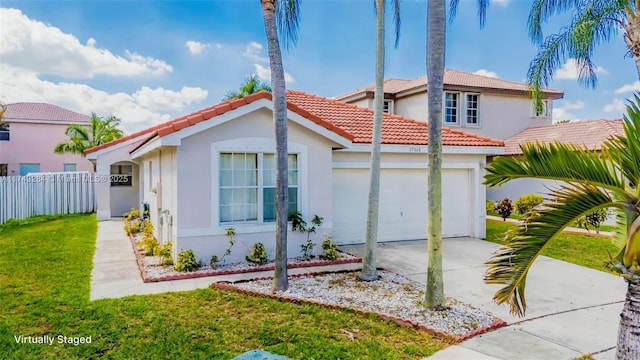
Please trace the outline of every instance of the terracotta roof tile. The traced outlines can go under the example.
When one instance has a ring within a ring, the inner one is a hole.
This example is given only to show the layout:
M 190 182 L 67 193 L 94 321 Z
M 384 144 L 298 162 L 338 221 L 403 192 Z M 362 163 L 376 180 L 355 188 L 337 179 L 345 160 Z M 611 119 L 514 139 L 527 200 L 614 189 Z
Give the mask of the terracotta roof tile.
M 373 110 L 331 99 L 296 91 L 287 91 L 287 101 L 298 106 L 348 132 L 354 136 L 353 143 L 371 143 L 373 127 Z M 382 140 L 382 144 L 423 145 L 427 145 L 428 127 L 426 123 L 417 121 L 394 115 L 384 114 Z M 503 146 L 503 142 L 449 128 L 443 127 L 442 133 L 443 145 L 448 146 Z
M 444 77 L 444 86 L 457 86 L 522 92 L 528 92 L 528 86 L 527 84 L 510 81 L 473 74 L 450 69 L 446 69 Z M 426 75 L 418 78 L 409 80 L 403 79 L 385 79 L 384 84 L 384 91 L 387 93 L 396 94 L 411 90 L 417 89 L 423 87 L 426 92 L 427 79 Z M 362 93 L 375 91 L 375 84 L 371 84 L 335 98 L 339 100 L 347 98 Z M 543 89 L 544 93 L 554 96 L 563 96 L 563 91 L 555 89 Z
M 520 147 L 522 144 L 539 142 L 544 143 L 559 142 L 567 144 L 572 144 L 584 146 L 591 150 L 599 150 L 604 142 L 611 137 L 619 135 L 624 135 L 622 119 L 612 120 L 598 119 L 596 120 L 589 120 L 529 127 L 521 132 L 514 135 L 505 141 L 505 155 L 515 155 L 522 154 Z
M 3 117 L 4 120 L 10 122 L 11 120 L 38 121 L 55 121 L 81 123 L 89 123 L 90 117 L 52 104 L 28 102 L 6 104 L 6 111 Z
M 373 111 L 350 104 L 296 91 L 287 91 L 287 108 L 301 116 L 356 143 L 370 143 L 372 138 Z M 271 99 L 271 94 L 266 92 L 260 92 L 241 99 L 231 100 L 138 132 L 99 146 L 87 150 L 86 154 L 136 138 L 145 139 L 135 148 L 137 149 L 156 135 L 162 137 L 222 114 L 260 99 Z M 387 144 L 420 145 L 427 145 L 427 124 L 398 116 L 384 114 L 382 143 Z M 503 146 L 503 142 L 443 127 L 443 145 L 450 146 Z

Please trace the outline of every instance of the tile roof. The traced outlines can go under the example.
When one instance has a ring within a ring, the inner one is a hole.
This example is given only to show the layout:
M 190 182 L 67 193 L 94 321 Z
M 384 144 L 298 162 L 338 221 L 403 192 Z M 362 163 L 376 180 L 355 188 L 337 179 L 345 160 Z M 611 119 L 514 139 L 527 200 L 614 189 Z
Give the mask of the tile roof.
M 529 89 L 527 84 L 510 81 L 473 74 L 450 69 L 446 69 L 444 76 L 444 86 L 457 86 L 511 91 L 522 92 L 528 92 Z M 400 79 L 385 79 L 384 84 L 384 91 L 387 93 L 396 94 L 411 90 L 422 88 L 426 89 L 427 81 L 427 77 L 423 76 L 412 80 Z M 375 90 L 375 84 L 371 84 L 335 98 L 339 100 L 348 98 L 355 95 L 367 92 L 371 92 Z M 543 89 L 543 93 L 553 96 L 561 97 L 564 93 L 560 90 L 552 89 Z
M 287 91 L 287 101 L 307 110 L 312 113 L 346 131 L 354 136 L 353 143 L 371 143 L 373 127 L 373 110 L 346 103 L 339 101 L 297 91 Z M 409 119 L 396 115 L 384 114 L 383 122 L 382 143 L 387 144 L 420 145 L 427 145 L 428 127 L 426 123 Z M 443 126 L 442 139 L 444 146 L 503 146 L 503 142 L 449 128 Z
M 156 136 L 162 137 L 178 131 L 182 129 L 196 124 L 261 99 L 266 99 L 271 100 L 271 93 L 264 91 L 249 95 L 243 98 L 229 100 L 221 103 L 172 120 L 168 121 L 109 142 L 86 150 L 86 154 L 90 153 L 121 143 L 137 138 L 143 141 L 135 148 L 137 148 Z M 352 135 L 330 123 L 300 108 L 294 104 L 288 103 L 287 105 L 288 109 L 350 140 L 354 139 Z
M 505 155 L 517 155 L 522 154 L 520 147 L 521 144 L 540 142 L 544 143 L 559 142 L 567 144 L 574 144 L 587 147 L 592 150 L 599 150 L 604 142 L 611 137 L 619 135 L 624 135 L 622 119 L 612 120 L 599 119 L 595 120 L 588 120 L 530 127 L 514 135 L 505 141 Z
M 6 110 L 3 116 L 3 120 L 8 121 L 14 120 L 35 121 L 57 121 L 66 122 L 89 123 L 90 117 L 52 104 L 28 102 L 6 104 Z
M 287 91 L 287 105 L 288 109 L 356 143 L 370 143 L 372 138 L 373 111 L 362 107 L 297 91 Z M 261 99 L 271 100 L 271 94 L 263 91 L 240 99 L 231 100 L 149 128 L 87 150 L 84 153 L 90 153 L 136 138 L 142 141 L 136 148 L 157 136 L 162 137 Z M 427 124 L 395 115 L 384 114 L 382 144 L 427 145 Z M 444 127 L 442 131 L 443 146 L 503 146 L 503 141 L 495 140 Z

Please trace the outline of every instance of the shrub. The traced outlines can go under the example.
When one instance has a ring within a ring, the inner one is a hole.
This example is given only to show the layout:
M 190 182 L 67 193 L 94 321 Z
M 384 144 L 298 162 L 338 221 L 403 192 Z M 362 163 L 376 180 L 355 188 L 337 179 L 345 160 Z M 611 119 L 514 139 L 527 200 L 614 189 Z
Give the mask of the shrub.
M 146 238 L 148 236 L 153 236 L 153 232 L 154 228 L 153 225 L 149 219 L 145 219 L 142 223 L 142 231 Z
M 175 270 L 181 272 L 193 272 L 197 270 L 200 266 L 198 262 L 192 249 L 185 250 L 178 252 L 177 262 L 175 266 Z
M 524 215 L 532 211 L 536 207 L 542 203 L 544 199 L 541 195 L 533 194 L 527 194 L 517 199 L 513 204 L 516 211 L 519 215 Z
M 599 230 L 601 224 L 605 221 L 608 215 L 608 210 L 605 208 L 601 208 L 590 213 L 580 218 L 576 222 L 578 226 L 583 228 L 589 231 L 589 226 L 595 228 L 597 234 Z
M 307 223 L 303 218 L 299 211 L 294 211 L 289 214 L 288 219 L 292 224 L 292 230 L 307 234 L 307 238 L 305 243 L 301 245 L 302 255 L 303 260 L 309 260 L 313 258 L 312 251 L 316 244 L 311 241 L 310 237 L 312 233 L 315 233 L 317 228 L 323 224 L 323 218 L 317 215 L 312 218 L 310 227 Z
M 511 200 L 507 198 L 505 198 L 496 204 L 495 211 L 502 217 L 504 222 L 509 216 L 510 216 L 513 210 L 513 206 Z
M 231 227 L 230 227 L 226 229 L 226 236 L 229 237 L 229 246 L 225 251 L 224 255 L 220 258 L 216 255 L 215 254 L 211 256 L 210 263 L 211 268 L 215 268 L 219 262 L 223 261 L 225 257 L 231 254 L 231 249 L 235 243 L 235 238 L 234 240 L 235 232 L 235 228 Z
M 321 258 L 327 260 L 336 260 L 339 258 L 339 254 L 337 244 L 336 244 L 332 241 L 332 237 L 328 234 L 323 241 L 321 245 L 323 250 L 323 255 L 321 255 Z
M 487 213 L 494 212 L 495 210 L 495 202 L 491 200 L 487 200 L 486 203 L 486 211 Z
M 162 265 L 171 265 L 173 264 L 172 253 L 172 244 L 170 241 L 169 243 L 162 245 L 156 247 L 154 251 L 154 256 L 158 256 L 162 258 L 161 266 Z
M 129 232 L 131 235 L 135 235 L 139 233 L 140 231 L 140 222 L 135 220 L 128 223 L 128 228 Z
M 152 236 L 145 236 L 143 240 L 139 243 L 140 247 L 144 250 L 144 255 L 148 256 L 152 256 L 156 252 L 156 248 L 160 245 L 159 244 L 156 238 Z
M 245 258 L 248 262 L 260 265 L 267 263 L 268 261 L 266 250 L 264 244 L 258 242 L 253 244 L 252 249 L 249 254 Z
M 313 258 L 314 257 L 311 253 L 316 244 L 314 243 L 309 239 L 307 239 L 305 243 L 301 245 L 302 255 L 302 259 L 305 260 L 309 260 Z

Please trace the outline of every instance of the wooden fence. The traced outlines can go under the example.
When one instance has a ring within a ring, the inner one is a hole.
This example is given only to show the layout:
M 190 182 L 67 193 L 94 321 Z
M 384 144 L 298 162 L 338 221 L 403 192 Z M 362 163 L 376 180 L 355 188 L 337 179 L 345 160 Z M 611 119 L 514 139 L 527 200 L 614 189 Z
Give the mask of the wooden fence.
M 88 213 L 96 211 L 97 207 L 95 187 L 95 174 L 87 172 L 66 172 L 62 173 L 32 173 L 25 176 L 16 176 L 0 177 L 0 225 L 10 219 L 25 219 L 32 216 L 77 213 Z

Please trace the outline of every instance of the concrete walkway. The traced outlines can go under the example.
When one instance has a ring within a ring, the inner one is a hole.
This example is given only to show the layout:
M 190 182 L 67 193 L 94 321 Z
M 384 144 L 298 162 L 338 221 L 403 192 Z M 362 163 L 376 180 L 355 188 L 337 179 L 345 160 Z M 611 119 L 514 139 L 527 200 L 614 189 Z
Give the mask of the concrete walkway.
M 443 262 L 445 295 L 489 311 L 508 322 L 508 326 L 473 338 L 456 346 L 451 346 L 431 356 L 429 360 L 458 359 L 571 359 L 588 353 L 595 354 L 594 359 L 614 359 L 618 322 L 627 286 L 623 279 L 607 273 L 544 257 L 538 258 L 529 273 L 526 290 L 528 310 L 524 319 L 510 315 L 508 306 L 494 304 L 491 298 L 500 285 L 488 285 L 483 282 L 483 275 L 486 269 L 484 263 L 499 246 L 495 243 L 471 238 L 445 239 L 443 249 Z M 426 283 L 427 249 L 426 241 L 383 243 L 378 248 L 379 266 L 397 272 L 421 283 Z M 356 255 L 363 254 L 364 246 L 348 246 L 343 248 Z
M 545 257 L 539 258 L 531 269 L 526 288 L 528 309 L 526 317 L 518 318 L 511 315 L 507 306 L 498 306 L 492 302 L 492 296 L 500 286 L 484 284 L 482 278 L 486 268 L 484 263 L 497 248 L 497 244 L 471 238 L 445 239 L 443 252 L 445 291 L 446 295 L 491 312 L 508 322 L 509 326 L 473 338 L 459 345 L 449 347 L 428 358 L 433 360 L 454 359 L 486 360 L 493 359 L 571 359 L 591 352 L 596 359 L 613 359 L 619 318 L 626 289 L 624 280 L 613 275 Z M 129 241 L 123 233 L 122 224 L 120 220 L 99 222 L 96 248 L 91 283 L 91 300 L 138 295 L 191 290 L 208 287 L 214 281 L 229 281 L 273 275 L 273 271 L 248 274 L 227 275 L 154 283 L 143 283 Z M 424 284 L 426 280 L 427 252 L 426 241 L 382 243 L 378 248 L 379 266 L 406 276 Z M 359 269 L 361 264 L 346 264 L 336 266 L 318 267 L 313 270 Z M 347 251 L 359 255 L 365 250 L 363 245 L 342 247 Z M 308 272 L 308 269 L 289 269 L 290 274 Z

